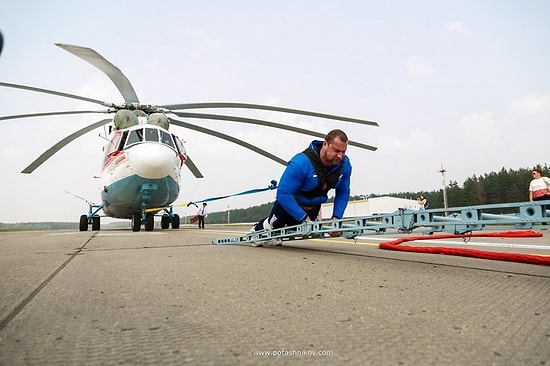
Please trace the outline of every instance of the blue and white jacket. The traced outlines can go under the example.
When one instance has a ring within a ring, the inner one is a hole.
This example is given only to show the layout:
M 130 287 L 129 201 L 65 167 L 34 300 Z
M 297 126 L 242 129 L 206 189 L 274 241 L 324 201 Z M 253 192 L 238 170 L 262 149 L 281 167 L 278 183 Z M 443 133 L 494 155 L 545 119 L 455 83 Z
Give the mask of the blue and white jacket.
M 327 201 L 327 195 L 308 198 L 307 192 L 315 190 L 319 184 L 316 171 L 310 160 L 304 152 L 300 152 L 291 159 L 280 180 L 277 191 L 276 198 L 277 202 L 297 221 L 302 221 L 308 216 L 297 201 L 306 206 L 312 206 L 319 205 Z M 338 218 L 342 218 L 350 196 L 350 179 L 352 168 L 348 157 L 344 155 L 344 159 L 336 165 L 330 168 L 324 168 L 325 172 L 328 174 L 342 167 L 338 180 L 334 186 L 335 192 L 334 207 L 332 216 Z M 309 146 L 309 149 L 314 149 L 318 154 L 324 141 L 314 140 Z

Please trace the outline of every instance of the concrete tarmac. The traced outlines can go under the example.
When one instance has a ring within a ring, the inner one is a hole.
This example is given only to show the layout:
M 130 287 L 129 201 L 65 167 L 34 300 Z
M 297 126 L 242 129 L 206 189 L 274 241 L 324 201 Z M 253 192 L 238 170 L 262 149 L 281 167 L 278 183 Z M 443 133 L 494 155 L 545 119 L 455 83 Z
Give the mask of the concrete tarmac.
M 130 230 L 13 232 L 0 234 L 0 365 L 328 365 L 550 365 L 550 266 L 450 256 L 389 251 L 378 249 L 379 240 L 399 235 L 363 237 L 356 241 L 337 238 L 285 241 L 282 247 L 255 247 L 211 244 L 212 239 L 243 234 L 249 227 L 208 226 L 203 231 L 194 227 L 134 233 Z M 518 250 L 550 256 L 550 240 L 545 236 L 541 238 L 503 240 L 476 238 L 483 250 Z M 489 249 L 490 243 L 501 244 Z

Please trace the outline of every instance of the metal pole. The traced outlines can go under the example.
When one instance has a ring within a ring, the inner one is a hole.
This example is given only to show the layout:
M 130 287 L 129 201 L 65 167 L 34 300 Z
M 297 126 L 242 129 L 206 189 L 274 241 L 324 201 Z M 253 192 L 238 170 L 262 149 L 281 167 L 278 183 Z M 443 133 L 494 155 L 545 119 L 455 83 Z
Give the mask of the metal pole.
M 441 164 L 441 168 L 439 171 L 442 175 L 442 187 L 443 193 L 444 207 L 444 211 L 446 217 L 448 213 L 448 211 L 447 190 L 446 189 L 445 174 L 446 170 L 444 169 L 442 165 Z

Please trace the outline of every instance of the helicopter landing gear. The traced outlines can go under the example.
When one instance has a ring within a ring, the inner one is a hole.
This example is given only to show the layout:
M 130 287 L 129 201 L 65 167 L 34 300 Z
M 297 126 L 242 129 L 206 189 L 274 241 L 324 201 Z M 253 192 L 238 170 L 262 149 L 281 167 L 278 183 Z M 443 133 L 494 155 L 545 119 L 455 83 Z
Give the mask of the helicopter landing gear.
M 100 216 L 95 215 L 90 219 L 88 219 L 88 216 L 84 214 L 85 215 L 81 215 L 79 223 L 79 231 L 87 231 L 88 229 L 89 224 L 91 223 L 92 227 L 92 231 L 99 231 L 100 229 Z
M 163 214 L 161 218 L 161 229 L 168 229 L 170 225 L 170 218 L 168 214 Z
M 85 215 L 81 215 L 79 225 L 79 231 L 87 231 L 88 229 L 88 220 L 87 215 L 83 214 Z
M 145 216 L 145 230 L 148 231 L 152 231 L 154 228 L 154 215 L 151 213 L 147 213 Z
M 131 223 L 132 231 L 137 232 L 141 231 L 141 227 L 142 223 L 144 224 L 146 232 L 147 231 L 153 231 L 154 227 L 154 214 L 150 213 L 143 214 L 143 215 L 139 213 L 134 213 L 131 219 Z
M 96 214 L 104 207 L 101 205 L 96 205 L 90 204 L 89 207 L 88 214 L 84 214 L 80 216 L 79 225 L 79 231 L 87 231 L 90 223 L 93 231 L 100 231 L 100 215 Z
M 161 222 L 161 229 L 168 229 L 171 223 L 172 229 L 179 229 L 180 225 L 180 217 L 178 214 L 174 214 L 173 211 L 173 207 L 169 207 L 164 209 L 165 213 L 162 215 Z
M 174 214 L 172 220 L 172 229 L 179 229 L 180 225 L 180 218 L 178 214 Z
M 92 221 L 92 231 L 99 231 L 100 229 L 100 217 L 96 215 L 97 216 L 93 216 Z
M 161 229 L 167 229 L 170 227 L 170 223 L 172 225 L 172 229 L 179 229 L 180 225 L 180 218 L 178 214 L 173 214 L 171 219 L 169 214 L 164 214 L 161 219 Z
M 136 232 L 140 231 L 141 227 L 141 214 L 139 213 L 135 213 L 132 215 L 131 222 L 132 231 Z

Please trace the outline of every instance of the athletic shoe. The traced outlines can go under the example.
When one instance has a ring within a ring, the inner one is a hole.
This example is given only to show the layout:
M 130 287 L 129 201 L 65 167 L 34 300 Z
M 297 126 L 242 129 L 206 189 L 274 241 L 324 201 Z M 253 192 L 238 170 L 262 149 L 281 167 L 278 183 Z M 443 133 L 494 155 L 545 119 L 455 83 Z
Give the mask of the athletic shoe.
M 275 238 L 277 239 L 273 239 L 270 241 L 270 245 L 275 246 L 281 246 L 282 244 L 282 239 L 280 238 Z
M 254 247 L 261 247 L 263 246 L 263 242 L 259 241 L 257 241 L 253 239 L 251 246 Z M 253 225 L 249 232 L 249 234 L 257 232 L 256 231 L 255 229 L 256 225 Z

